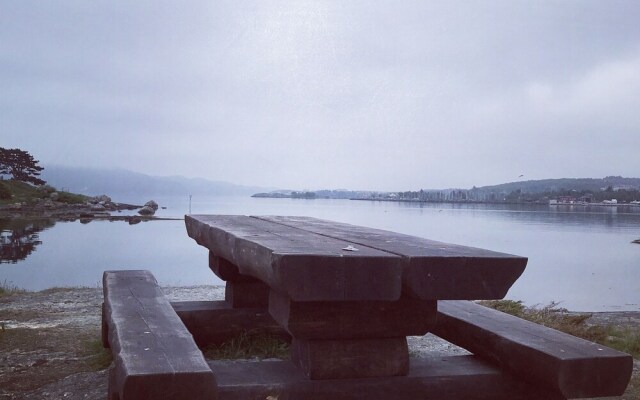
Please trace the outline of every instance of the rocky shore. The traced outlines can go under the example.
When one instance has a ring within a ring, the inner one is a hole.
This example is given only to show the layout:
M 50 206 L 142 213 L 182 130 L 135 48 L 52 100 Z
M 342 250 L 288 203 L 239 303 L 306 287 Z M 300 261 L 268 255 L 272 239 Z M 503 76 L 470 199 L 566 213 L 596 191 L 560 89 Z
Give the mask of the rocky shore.
M 78 220 L 83 223 L 98 219 L 103 219 L 111 221 L 123 221 L 133 224 L 148 220 L 167 219 L 155 217 L 155 213 L 159 207 L 155 201 L 151 200 L 143 205 L 138 205 L 114 202 L 109 196 L 103 195 L 92 197 L 87 197 L 86 202 L 72 203 L 60 201 L 58 192 L 52 192 L 48 197 L 39 199 L 34 202 L 19 202 L 0 206 L 0 218 L 48 218 L 60 221 L 72 222 Z M 114 215 L 114 213 L 121 213 L 125 211 L 136 211 L 138 215 Z
M 100 288 L 56 288 L 38 292 L 18 292 L 0 298 L 0 400 L 19 399 L 33 400 L 37 399 L 104 400 L 107 394 L 107 364 L 100 360 L 106 355 L 101 348 L 100 336 L 102 292 Z M 432 335 L 408 338 L 411 357 L 466 354 L 464 350 Z M 170 287 L 162 289 L 171 301 L 195 300 L 218 300 L 224 298 L 224 286 L 197 286 L 193 287 Z M 622 326 L 640 326 L 640 313 L 597 313 L 596 320 Z M 636 388 L 639 373 L 640 362 L 636 360 L 634 370 L 634 382 L 620 399 L 637 399 L 640 388 Z

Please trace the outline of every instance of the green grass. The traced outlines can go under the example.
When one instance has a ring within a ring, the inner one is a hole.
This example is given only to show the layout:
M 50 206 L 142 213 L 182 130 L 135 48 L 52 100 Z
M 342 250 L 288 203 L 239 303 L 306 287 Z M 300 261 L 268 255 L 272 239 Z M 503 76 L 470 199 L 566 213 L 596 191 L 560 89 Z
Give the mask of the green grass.
M 602 343 L 608 346 L 632 355 L 636 358 L 640 358 L 640 330 L 636 329 L 626 328 L 622 329 L 618 328 L 614 328 L 610 330 L 606 343 Z M 639 383 L 638 388 L 640 391 L 640 382 Z
M 14 180 L 2 180 L 0 183 L 0 204 L 10 204 L 26 202 L 28 204 L 34 204 L 38 201 L 49 197 L 49 194 L 57 190 L 49 185 L 38 187 L 22 182 Z M 70 204 L 76 204 L 85 202 L 88 198 L 87 196 L 65 192 L 58 192 L 59 196 L 57 201 Z
M 88 366 L 92 370 L 97 371 L 105 369 L 109 367 L 112 361 L 112 357 L 110 349 L 104 348 L 100 339 L 91 339 L 85 343 L 85 350 L 88 354 L 86 361 Z
M 271 358 L 276 358 L 285 359 L 289 358 L 289 344 L 277 336 L 261 332 L 246 332 L 238 336 L 225 342 L 218 346 L 212 345 L 203 349 L 204 356 L 209 359 L 249 359 L 256 358 L 260 359 Z
M 502 300 L 482 301 L 480 304 L 563 332 L 622 351 L 630 354 L 635 358 L 640 358 L 640 330 L 636 328 L 618 328 L 611 326 L 596 325 L 588 324 L 591 314 L 570 314 L 566 309 L 559 307 L 557 303 L 553 302 L 543 307 L 525 307 L 521 301 Z
M 33 186 L 23 182 L 12 180 L 3 180 L 2 183 L 3 187 L 10 193 L 10 197 L 6 197 L 0 200 L 0 204 L 6 204 L 19 202 L 28 201 L 35 196 L 40 196 L 40 193 L 38 193 L 37 188 Z
M 85 203 L 88 199 L 88 197 L 83 195 L 66 192 L 57 192 L 59 193 L 59 197 L 57 201 L 69 204 L 80 204 Z

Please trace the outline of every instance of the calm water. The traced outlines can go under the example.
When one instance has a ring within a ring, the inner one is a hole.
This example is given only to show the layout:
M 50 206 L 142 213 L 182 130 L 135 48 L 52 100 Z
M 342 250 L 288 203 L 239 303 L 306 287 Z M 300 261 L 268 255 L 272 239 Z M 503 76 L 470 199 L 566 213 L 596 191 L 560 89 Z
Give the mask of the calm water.
M 317 200 L 218 198 L 193 198 L 192 213 L 275 215 L 295 215 L 310 216 L 395 231 L 447 242 L 485 248 L 530 257 L 527 269 L 509 292 L 507 298 L 522 300 L 531 305 L 556 301 L 568 309 L 581 311 L 640 310 L 640 245 L 629 242 L 640 237 L 640 211 L 606 208 L 488 205 L 427 204 L 336 200 Z M 38 290 L 55 286 L 96 286 L 100 284 L 102 271 L 108 269 L 150 269 L 162 285 L 222 284 L 207 268 L 207 250 L 199 246 L 187 236 L 183 221 L 154 221 L 130 226 L 124 222 L 56 223 L 47 220 L 31 221 L 0 220 L 0 228 L 4 242 L 12 235 L 21 242 L 19 246 L 3 247 L 0 281 L 32 290 Z M 167 210 L 159 210 L 158 215 L 180 217 L 189 212 L 189 199 L 185 198 L 155 199 Z M 10 257 L 21 259 L 14 263 L 6 263 Z M 118 199 L 139 203 L 139 199 Z

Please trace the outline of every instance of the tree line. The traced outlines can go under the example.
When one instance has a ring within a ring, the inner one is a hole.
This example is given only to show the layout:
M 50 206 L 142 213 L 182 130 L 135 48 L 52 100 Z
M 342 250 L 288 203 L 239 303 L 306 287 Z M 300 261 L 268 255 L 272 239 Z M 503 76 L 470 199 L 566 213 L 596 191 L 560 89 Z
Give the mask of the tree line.
M 618 202 L 627 203 L 640 200 L 640 190 L 631 188 L 625 189 L 615 189 L 610 185 L 602 190 L 585 190 L 567 189 L 561 188 L 557 190 L 549 190 L 538 192 L 526 192 L 520 189 L 513 190 L 509 192 L 499 191 L 491 191 L 475 188 L 467 190 L 462 189 L 439 191 L 408 191 L 396 193 L 397 198 L 403 200 L 433 202 L 447 201 L 460 202 L 493 202 L 516 203 L 545 203 L 552 199 L 558 199 L 564 197 L 571 197 L 577 200 L 581 198 L 587 199 L 587 202 L 601 202 L 604 200 L 616 199 Z

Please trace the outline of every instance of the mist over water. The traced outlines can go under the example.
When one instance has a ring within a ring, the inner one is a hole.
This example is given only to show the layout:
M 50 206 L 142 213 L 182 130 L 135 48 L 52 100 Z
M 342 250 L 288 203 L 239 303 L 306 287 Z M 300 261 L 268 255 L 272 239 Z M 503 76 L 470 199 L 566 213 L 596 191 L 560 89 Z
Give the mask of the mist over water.
M 560 302 L 561 306 L 576 311 L 640 310 L 640 246 L 630 241 L 640 238 L 640 210 L 606 207 L 565 207 L 510 205 L 375 202 L 342 200 L 260 199 L 245 197 L 191 198 L 191 213 L 201 214 L 292 215 L 309 216 L 400 232 L 436 240 L 525 256 L 529 258 L 527 269 L 507 294 L 508 299 L 523 300 L 528 305 L 545 305 L 552 301 Z M 102 271 L 110 269 L 150 269 L 162 285 L 224 284 L 208 268 L 207 250 L 188 237 L 183 221 L 155 221 L 131 225 L 121 222 L 94 221 L 87 224 L 76 222 L 61 222 L 39 226 L 35 244 L 24 258 L 0 265 L 0 280 L 33 291 L 55 286 L 100 286 Z M 182 217 L 189 212 L 189 196 L 154 199 L 167 209 L 158 209 L 158 216 Z M 10 236 L 11 228 L 5 223 L 0 228 L 4 237 Z M 143 203 L 150 199 L 117 199 L 124 202 Z

